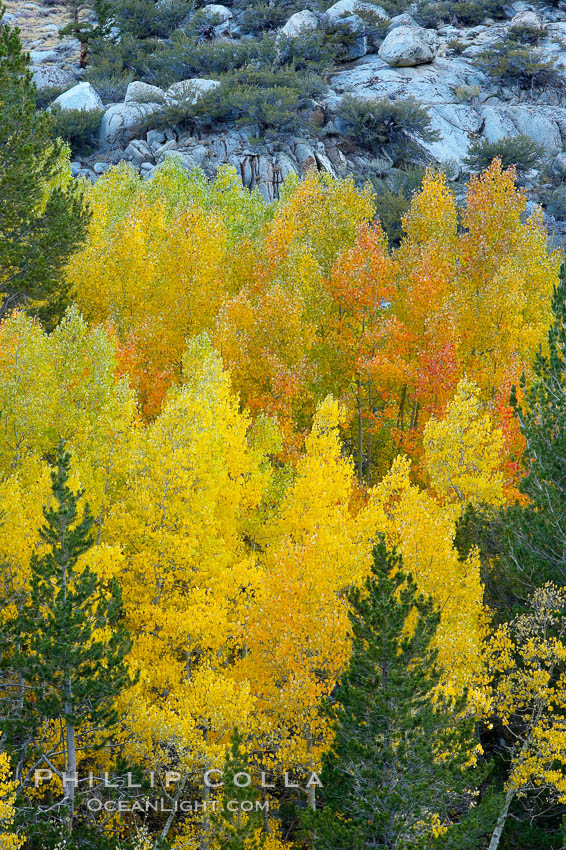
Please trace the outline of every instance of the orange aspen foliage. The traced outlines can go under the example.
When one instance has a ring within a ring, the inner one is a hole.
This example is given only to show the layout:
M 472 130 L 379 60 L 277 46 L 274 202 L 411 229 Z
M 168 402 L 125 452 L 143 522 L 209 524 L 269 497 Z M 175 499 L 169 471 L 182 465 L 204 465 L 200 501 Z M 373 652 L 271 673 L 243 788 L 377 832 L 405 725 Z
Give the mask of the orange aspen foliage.
M 326 288 L 330 301 L 328 315 L 320 324 L 316 349 L 317 359 L 321 360 L 323 377 L 328 387 L 348 405 L 350 418 L 353 419 L 351 441 L 356 447 L 357 474 L 360 481 L 369 478 L 373 461 L 373 438 L 380 421 L 380 412 L 386 402 L 394 370 L 395 346 L 402 344 L 398 334 L 399 326 L 389 309 L 395 294 L 394 264 L 388 253 L 386 238 L 380 226 L 364 224 L 360 225 L 354 245 L 343 250 L 332 267 Z
M 421 191 L 415 195 L 403 222 L 406 234 L 395 256 L 397 289 L 391 310 L 403 327 L 406 346 L 397 348 L 403 362 L 400 379 L 393 392 L 395 402 L 387 413 L 394 446 L 403 448 L 420 463 L 422 431 L 431 415 L 440 416 L 464 374 L 478 385 L 491 413 L 507 424 L 508 478 L 513 473 L 513 462 L 520 454 L 520 440 L 512 427 L 503 390 L 527 371 L 549 319 L 550 295 L 558 277 L 559 254 L 549 252 L 540 209 L 523 221 L 526 204 L 525 194 L 514 186 L 514 172 L 495 160 L 487 171 L 471 179 L 459 227 L 455 202 L 444 175 L 427 172 Z
M 284 439 L 283 459 L 296 458 L 302 444 L 305 430 L 311 420 L 314 406 L 312 387 L 316 367 L 309 354 L 314 341 L 315 325 L 304 318 L 304 305 L 301 295 L 275 283 L 257 291 L 244 290 L 224 304 L 217 318 L 212 338 L 224 361 L 240 394 L 242 402 L 254 415 L 265 413 L 277 419 Z

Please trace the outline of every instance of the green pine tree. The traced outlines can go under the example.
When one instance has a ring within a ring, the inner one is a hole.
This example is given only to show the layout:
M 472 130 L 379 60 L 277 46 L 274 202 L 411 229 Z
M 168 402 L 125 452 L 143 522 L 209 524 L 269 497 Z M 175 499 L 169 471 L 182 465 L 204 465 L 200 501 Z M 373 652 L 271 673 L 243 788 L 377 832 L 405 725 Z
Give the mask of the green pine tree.
M 61 272 L 65 262 L 84 237 L 88 218 L 80 185 L 70 180 L 64 188 L 56 184 L 61 165 L 62 145 L 54 141 L 50 114 L 36 111 L 35 89 L 28 67 L 28 56 L 23 51 L 18 31 L 0 23 L 0 199 L 0 318 L 19 303 L 26 302 L 37 309 L 45 320 L 51 322 L 61 315 L 67 301 L 67 293 Z M 0 18 L 5 10 L 0 4 Z
M 548 581 L 562 585 L 566 584 L 566 264 L 562 265 L 559 284 L 555 289 L 552 302 L 554 318 L 548 333 L 548 354 L 539 351 L 534 364 L 534 379 L 529 387 L 523 377 L 524 401 L 519 405 L 514 390 L 511 400 L 526 442 L 523 462 L 526 472 L 520 483 L 520 490 L 529 500 L 525 507 L 515 506 L 509 510 L 507 519 L 510 557 L 527 596 L 530 590 Z
M 77 762 L 77 736 L 80 730 L 81 746 L 89 748 L 100 746 L 108 739 L 118 720 L 114 699 L 130 683 L 125 658 L 132 644 L 120 621 L 122 608 L 120 591 L 115 581 L 105 586 L 89 566 L 87 557 L 81 570 L 77 569 L 78 560 L 93 546 L 93 519 L 87 504 L 79 520 L 76 501 L 84 494 L 74 494 L 68 484 L 70 457 L 60 443 L 56 467 L 52 470 L 52 491 L 55 504 L 44 511 L 45 524 L 39 533 L 47 551 L 40 557 L 33 557 L 31 565 L 31 592 L 17 618 L 7 624 L 13 646 L 19 647 L 8 661 L 13 681 L 23 684 L 16 692 L 22 708 L 19 727 L 12 715 L 5 728 L 9 745 L 26 742 L 24 757 L 29 753 L 40 760 L 52 753 L 44 753 L 39 740 L 29 741 L 25 734 L 31 714 L 37 729 L 42 722 L 55 720 L 62 730 L 60 746 L 65 755 L 63 785 L 70 829 L 75 809 Z M 110 637 L 101 639 L 99 630 L 110 627 Z
M 64 0 L 70 18 L 69 22 L 59 33 L 60 37 L 71 36 L 79 41 L 81 45 L 81 66 L 85 68 L 88 58 L 86 47 L 90 41 L 105 38 L 110 32 L 112 25 L 112 4 L 107 0 Z
M 462 701 L 451 703 L 433 694 L 440 682 L 437 653 L 431 644 L 440 618 L 431 600 L 418 595 L 414 580 L 402 571 L 399 557 L 388 553 L 382 540 L 375 546 L 372 573 L 363 587 L 350 593 L 353 640 L 350 666 L 337 687 L 332 708 L 336 732 L 333 747 L 323 760 L 321 798 L 323 807 L 311 821 L 318 850 L 387 850 L 437 846 L 431 831 L 432 822 L 447 826 L 468 810 L 472 799 L 469 772 L 463 768 L 473 740 L 471 724 L 461 719 Z
M 259 796 L 258 789 L 251 783 L 247 785 L 247 777 L 251 777 L 251 769 L 242 749 L 243 739 L 237 728 L 233 730 L 231 746 L 226 755 L 223 773 L 223 784 L 211 825 L 215 840 L 223 850 L 249 850 L 261 847 L 265 835 L 259 835 L 262 828 L 262 816 L 255 808 Z M 244 811 L 252 804 L 253 810 L 248 812 Z

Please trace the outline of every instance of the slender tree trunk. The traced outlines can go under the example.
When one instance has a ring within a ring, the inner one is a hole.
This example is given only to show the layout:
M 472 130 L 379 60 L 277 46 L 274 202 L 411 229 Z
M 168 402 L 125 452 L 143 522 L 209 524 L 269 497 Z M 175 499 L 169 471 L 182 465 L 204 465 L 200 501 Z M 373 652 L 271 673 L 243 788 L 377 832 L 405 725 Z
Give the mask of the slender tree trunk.
M 20 783 L 24 768 L 30 741 L 32 740 L 28 737 L 20 744 L 20 754 L 18 763 L 16 768 L 15 777 L 17 783 Z M 23 716 L 25 703 L 25 683 L 22 674 L 18 673 L 18 688 L 19 690 L 17 704 L 17 711 L 20 718 Z M 18 643 L 16 652 L 21 652 L 19 643 Z
M 203 789 L 203 817 L 201 831 L 201 836 L 199 846 L 199 850 L 208 850 L 209 846 L 210 821 L 208 811 L 208 806 L 210 795 L 210 787 L 204 782 Z
M 307 799 L 307 805 L 311 810 L 316 811 L 316 787 L 312 784 L 306 789 Z
M 517 791 L 513 788 L 507 792 L 503 807 L 500 813 L 490 841 L 488 850 L 498 850 L 499 845 L 506 823 L 509 811 L 510 805 Z
M 372 383 L 370 379 L 367 386 L 368 396 L 369 421 L 368 430 L 368 450 L 366 483 L 369 485 L 371 476 L 371 467 L 373 459 L 373 434 L 371 430 L 372 415 L 373 411 Z
M 266 835 L 271 835 L 271 830 L 269 822 L 269 818 L 268 809 L 264 806 L 267 801 L 267 791 L 263 786 L 260 793 L 260 797 L 262 805 L 262 816 L 263 830 Z
M 0 306 L 0 320 L 2 320 L 6 315 L 9 312 L 17 306 L 18 302 L 22 297 L 23 293 L 19 292 L 15 292 L 6 296 Z
M 316 801 L 316 786 L 311 783 L 306 789 L 307 805 L 312 811 L 316 811 L 317 806 Z M 308 739 L 308 751 L 310 754 L 312 747 L 312 739 Z M 309 762 L 309 766 L 312 773 L 312 757 Z
M 398 429 L 403 430 L 404 428 L 404 411 L 406 398 L 407 387 L 405 383 L 402 388 L 401 393 L 398 412 L 397 421 L 397 425 Z
M 199 846 L 199 850 L 208 850 L 209 846 L 210 832 L 210 821 L 208 813 L 208 805 L 210 797 L 210 788 L 207 782 L 204 781 L 204 775 L 208 766 L 205 762 L 203 765 L 203 816 Z M 206 728 L 203 731 L 203 737 L 205 743 L 208 739 L 208 732 Z
M 357 387 L 357 397 L 356 397 L 358 417 L 358 437 L 357 460 L 358 481 L 363 482 L 363 421 L 361 397 L 361 385 L 358 379 L 356 383 Z
M 309 809 L 316 812 L 316 786 L 313 784 L 309 784 L 306 789 L 307 804 Z M 313 744 L 312 735 L 309 731 L 306 738 L 307 750 L 310 756 L 308 763 L 311 773 L 313 769 L 312 748 Z M 309 844 L 310 850 L 314 850 L 316 842 L 316 833 L 314 828 L 312 828 L 309 840 Z
M 177 806 L 185 785 L 186 780 L 183 778 L 179 785 L 171 806 L 171 810 L 169 813 L 168 817 L 161 834 L 161 839 L 165 840 L 174 821 L 177 810 Z
M 72 685 L 71 676 L 69 673 L 65 687 L 65 719 L 66 741 L 66 758 L 65 771 L 64 792 L 69 812 L 68 829 L 70 834 L 72 831 L 73 819 L 74 815 L 76 783 L 77 777 L 77 764 L 75 734 L 75 727 L 72 718 L 73 707 L 72 704 Z

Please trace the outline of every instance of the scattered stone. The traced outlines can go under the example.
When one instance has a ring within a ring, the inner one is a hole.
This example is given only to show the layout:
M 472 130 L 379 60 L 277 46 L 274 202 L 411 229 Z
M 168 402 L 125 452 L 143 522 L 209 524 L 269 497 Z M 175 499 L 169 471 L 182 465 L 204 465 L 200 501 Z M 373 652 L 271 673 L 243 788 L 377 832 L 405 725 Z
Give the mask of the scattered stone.
M 205 145 L 199 144 L 191 147 L 190 152 L 191 155 L 198 165 L 202 165 L 209 153 L 208 149 Z
M 185 102 L 189 105 L 193 105 L 205 94 L 219 87 L 220 83 L 216 80 L 197 78 L 192 78 L 173 84 L 167 89 L 165 94 L 167 102 L 171 104 L 176 104 Z
M 54 87 L 69 88 L 75 84 L 75 77 L 70 71 L 56 66 L 31 66 L 31 70 L 33 81 L 38 90 Z
M 543 146 L 549 156 L 553 156 L 562 151 L 563 146 L 559 126 L 551 114 L 545 114 L 538 106 L 516 105 L 509 105 L 505 110 L 515 128 L 513 135 L 518 134 L 526 135 L 535 142 Z
M 32 50 L 30 53 L 30 59 L 31 63 L 35 65 L 39 65 L 50 62 L 55 62 L 59 58 L 56 50 Z
M 308 10 L 303 10 L 292 15 L 287 21 L 281 30 L 281 35 L 290 38 L 295 38 L 306 32 L 315 31 L 320 25 L 319 18 L 312 12 Z
M 389 32 L 382 44 L 378 52 L 379 57 L 392 67 L 409 67 L 432 62 L 436 54 L 437 45 L 435 35 L 422 27 L 400 26 Z
M 99 140 L 105 148 L 127 143 L 138 136 L 145 120 L 161 108 L 160 104 L 150 103 L 143 104 L 133 103 L 126 104 L 116 104 L 108 108 L 102 118 L 99 136 Z
M 103 108 L 103 104 L 101 99 L 92 85 L 87 82 L 81 82 L 64 92 L 55 99 L 54 103 L 64 110 L 81 110 L 92 111 Z
M 148 143 L 142 140 L 132 140 L 128 145 L 124 152 L 126 157 L 140 167 L 145 162 L 150 161 L 153 157 L 153 153 L 151 148 Z
M 563 184 L 554 190 L 548 204 L 548 211 L 557 218 L 563 220 L 566 216 L 566 185 Z
M 367 51 L 367 39 L 365 35 L 366 26 L 363 20 L 356 14 L 350 14 L 348 15 L 335 18 L 332 22 L 335 27 L 340 27 L 354 37 L 348 47 L 348 59 L 353 60 L 358 59 L 366 55 Z
M 388 20 L 389 16 L 383 8 L 363 0 L 339 0 L 324 13 L 328 22 L 333 25 L 340 22 L 340 19 L 363 11 L 376 15 L 384 20 Z
M 535 34 L 542 33 L 543 27 L 540 17 L 533 10 L 525 10 L 517 13 L 510 22 L 510 29 L 512 30 L 516 29 Z
M 147 132 L 146 138 L 147 142 L 153 150 L 157 150 L 159 147 L 165 143 L 166 139 L 165 133 L 161 131 L 153 129 Z
M 387 32 L 391 31 L 402 26 L 414 27 L 418 26 L 418 25 L 414 18 L 406 12 L 391 18 Z
M 133 81 L 128 84 L 124 103 L 165 103 L 166 99 L 165 91 L 159 88 L 140 81 Z
M 561 178 L 566 178 L 566 152 L 560 152 L 554 159 L 552 163 L 551 169 L 554 175 Z
M 173 159 L 178 162 L 185 170 L 190 171 L 194 170 L 197 166 L 196 162 L 190 154 L 176 150 L 166 150 L 161 157 L 162 162 L 169 159 Z
M 162 145 L 156 149 L 155 154 L 156 159 L 162 158 L 166 152 L 172 150 L 177 151 L 177 144 L 175 140 L 169 140 Z
M 503 7 L 503 10 L 506 16 L 511 19 L 519 13 L 523 11 L 528 11 L 532 10 L 531 4 L 522 0 L 516 0 L 516 2 L 510 3 Z
M 204 6 L 201 10 L 209 17 L 217 19 L 221 23 L 233 20 L 233 13 L 225 5 L 211 3 Z
M 317 164 L 314 151 L 310 145 L 304 142 L 301 142 L 295 145 L 294 153 L 300 168 L 301 173 L 304 175 L 310 170 L 317 168 Z

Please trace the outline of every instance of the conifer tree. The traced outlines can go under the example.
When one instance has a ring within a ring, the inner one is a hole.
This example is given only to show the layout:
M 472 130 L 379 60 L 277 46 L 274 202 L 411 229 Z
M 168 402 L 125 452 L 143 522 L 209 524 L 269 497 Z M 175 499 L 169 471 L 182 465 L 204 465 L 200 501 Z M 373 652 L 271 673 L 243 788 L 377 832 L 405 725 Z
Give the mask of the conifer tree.
M 251 771 L 242 749 L 243 738 L 238 729 L 233 729 L 231 746 L 226 755 L 223 773 L 223 785 L 214 816 L 212 826 L 215 840 L 223 850 L 258 850 L 266 836 L 262 834 L 262 819 L 255 809 L 255 805 L 259 797 L 258 791 L 251 783 Z M 253 807 L 248 814 L 246 810 L 250 805 Z
M 46 319 L 52 320 L 61 314 L 66 301 L 65 283 L 61 271 L 71 253 L 80 243 L 85 233 L 88 217 L 79 185 L 63 172 L 65 153 L 62 143 L 53 141 L 51 118 L 48 113 L 36 111 L 35 89 L 28 66 L 28 57 L 23 51 L 18 31 L 0 22 L 0 196 L 2 200 L 0 207 L 0 319 L 10 309 L 22 301 L 35 302 Z M 0 19 L 4 10 L 0 3 Z
M 534 363 L 534 379 L 529 387 L 523 376 L 524 399 L 520 405 L 513 390 L 512 401 L 526 444 L 523 461 L 526 472 L 520 484 L 520 492 L 529 499 L 525 507 L 514 506 L 508 513 L 508 527 L 510 535 L 510 557 L 523 583 L 529 588 L 536 588 L 550 580 L 560 585 L 566 584 L 566 264 L 562 265 L 559 284 L 555 288 L 552 301 L 553 321 L 548 332 L 548 353 L 539 350 Z
M 129 637 L 120 624 L 121 594 L 115 581 L 105 586 L 88 564 L 88 553 L 93 545 L 93 519 L 87 504 L 79 520 L 77 504 L 83 493 L 75 494 L 69 486 L 70 457 L 60 442 L 56 466 L 52 471 L 52 492 L 55 504 L 44 510 L 45 524 L 40 531 L 41 539 L 46 546 L 43 554 L 32 558 L 30 596 L 17 617 L 5 626 L 18 650 L 9 661 L 15 681 L 23 683 L 23 719 L 26 724 L 31 713 L 37 723 L 55 720 L 62 730 L 61 739 L 57 744 L 65 754 L 63 780 L 64 802 L 68 810 L 68 825 L 71 830 L 75 806 L 77 767 L 77 735 L 80 729 L 82 743 L 92 748 L 102 745 L 119 720 L 114 705 L 115 697 L 130 683 L 125 658 L 130 646 Z M 20 737 L 13 719 L 6 730 L 14 744 Z M 29 752 L 40 760 L 45 754 L 36 740 Z
M 88 42 L 107 36 L 111 29 L 112 11 L 111 4 L 105 0 L 64 0 L 69 14 L 70 21 L 60 32 L 60 37 L 69 35 L 78 40 L 81 46 L 80 57 L 80 65 L 84 68 L 88 63 Z
M 462 703 L 449 702 L 436 692 L 441 676 L 432 642 L 440 617 L 430 598 L 419 597 L 413 578 L 402 571 L 399 556 L 388 553 L 382 540 L 375 545 L 372 571 L 363 588 L 350 591 L 353 642 L 350 666 L 338 685 L 333 707 L 336 735 L 331 751 L 324 757 L 321 778 L 323 808 L 314 819 L 315 845 L 318 850 L 361 850 L 369 847 L 382 850 L 434 845 L 434 836 L 442 834 L 456 813 L 468 809 L 470 782 L 463 767 L 472 748 L 470 724 L 461 720 Z

